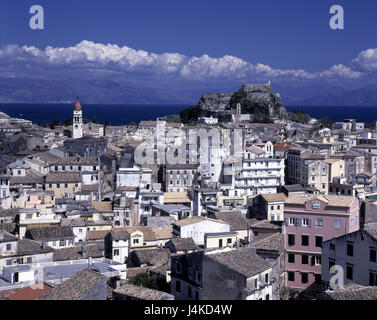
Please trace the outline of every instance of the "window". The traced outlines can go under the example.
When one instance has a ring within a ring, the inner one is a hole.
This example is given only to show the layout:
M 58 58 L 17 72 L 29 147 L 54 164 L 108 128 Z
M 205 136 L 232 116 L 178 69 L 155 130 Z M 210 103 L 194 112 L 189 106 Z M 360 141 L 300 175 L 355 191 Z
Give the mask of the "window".
M 321 236 L 316 236 L 315 239 L 315 246 L 318 247 L 322 247 L 323 237 Z
M 265 283 L 268 284 L 269 282 L 269 274 L 267 274 L 269 273 L 265 274 Z
M 60 242 L 60 246 L 65 246 L 65 240 L 61 240 Z
M 270 300 L 270 295 L 268 293 L 265 298 L 265 300 Z
M 59 183 L 55 186 L 58 188 L 60 188 L 60 184 Z
M 370 261 L 372 262 L 376 262 L 376 250 L 374 249 L 370 249 Z
M 274 210 L 274 206 L 272 204 L 271 209 L 272 210 Z
M 64 186 L 66 187 L 64 188 L 68 188 L 68 184 L 66 182 Z
M 181 264 L 182 263 L 178 262 L 176 264 L 176 269 L 179 274 L 181 271 Z
M 31 264 L 33 259 L 31 258 L 33 257 L 27 257 L 27 264 Z
M 305 218 L 302 220 L 302 226 L 308 226 L 309 224 L 309 219 Z
M 336 248 L 334 243 L 330 243 L 330 247 L 329 245 L 330 249 L 331 250 L 335 251 L 335 247 Z
M 188 286 L 188 297 L 191 298 L 192 296 L 192 291 L 191 286 Z
M 321 219 L 317 219 L 316 222 L 316 226 L 319 227 L 323 227 L 323 220 Z
M 318 256 L 314 257 L 314 264 L 317 265 L 321 265 L 321 256 Z
M 301 282 L 304 284 L 308 283 L 308 273 L 301 273 Z
M 349 256 L 353 256 L 354 247 L 352 243 L 347 243 L 347 255 Z
M 321 284 L 322 280 L 321 278 L 321 274 L 315 274 L 315 283 L 317 284 Z
M 114 256 L 119 256 L 119 249 L 115 249 L 114 252 Z
M 258 288 L 258 279 L 254 279 L 254 288 Z
M 329 269 L 330 271 L 331 267 L 335 265 L 335 261 L 330 259 L 329 260 Z
M 9 251 L 12 249 L 12 245 L 11 244 L 7 244 L 6 246 L 6 250 Z
M 295 254 L 288 254 L 288 262 L 291 263 L 295 263 Z
M 133 244 L 138 244 L 139 243 L 139 239 L 133 239 Z
M 349 265 L 347 265 L 346 274 L 347 279 L 349 280 L 353 280 L 353 266 Z
M 293 234 L 289 234 L 288 237 L 288 244 L 291 246 L 295 245 L 295 235 Z
M 289 271 L 288 274 L 288 281 L 295 281 L 295 273 L 293 271 Z
M 309 236 L 306 235 L 302 235 L 301 238 L 301 242 L 302 246 L 309 246 Z
M 377 278 L 376 280 L 376 274 L 375 274 L 372 272 L 370 272 L 369 275 L 369 285 L 371 286 L 375 286 Z
M 313 201 L 312 204 L 312 208 L 315 209 L 320 209 L 320 202 L 316 201 Z
M 302 264 L 308 264 L 309 263 L 309 259 L 308 255 L 302 255 L 302 262 L 301 260 Z
M 232 243 L 232 239 L 230 238 L 228 238 L 227 241 L 228 244 Z
M 296 218 L 289 218 L 289 225 L 291 225 L 291 226 L 296 224 Z
M 176 281 L 176 291 L 179 292 L 181 291 L 181 282 L 180 281 Z
M 339 220 L 334 220 L 334 228 L 336 229 L 340 229 L 341 227 L 341 221 Z

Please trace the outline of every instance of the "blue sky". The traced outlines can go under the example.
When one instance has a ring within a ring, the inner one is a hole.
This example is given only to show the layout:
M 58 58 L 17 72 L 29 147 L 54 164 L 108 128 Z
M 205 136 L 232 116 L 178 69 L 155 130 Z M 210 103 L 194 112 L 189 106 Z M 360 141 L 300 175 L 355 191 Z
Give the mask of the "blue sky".
M 158 81 L 159 76 L 166 74 L 170 77 L 174 73 L 192 81 L 216 80 L 229 81 L 249 81 L 272 78 L 279 82 L 288 79 L 293 81 L 331 79 L 338 81 L 346 80 L 373 79 L 377 68 L 377 18 L 377 0 L 351 0 L 283 0 L 200 0 L 183 1 L 179 0 L 146 0 L 142 1 L 110 0 L 61 1 L 43 0 L 32 1 L 22 0 L 0 0 L 0 65 L 12 64 L 4 73 L 9 76 L 17 76 L 17 63 L 20 63 L 20 76 L 28 58 L 28 69 L 32 72 L 45 68 L 47 63 L 49 74 L 45 77 L 55 77 L 64 62 L 73 73 L 74 63 L 89 68 L 92 75 L 98 63 L 113 76 L 118 63 L 124 73 L 149 82 Z M 42 5 L 45 11 L 45 30 L 34 31 L 29 28 L 29 7 L 35 4 Z M 345 12 L 345 29 L 333 31 L 329 28 L 330 7 L 336 4 L 343 5 Z M 128 55 L 123 62 L 113 56 L 130 53 L 113 52 L 105 58 L 97 56 L 104 50 L 108 51 L 107 47 L 97 47 L 109 44 L 136 50 L 131 59 Z M 58 56 L 56 51 L 45 56 L 47 46 L 53 47 L 72 48 L 67 54 L 70 58 Z M 11 49 L 12 53 L 5 54 L 5 48 L 10 45 L 34 47 L 42 51 L 37 54 L 30 51 Z M 153 61 L 139 62 L 138 50 L 157 55 Z M 87 55 L 72 60 L 72 52 Z M 22 62 L 16 62 L 15 53 L 22 57 Z M 88 51 L 92 51 L 95 57 L 89 58 Z M 165 53 L 178 54 L 164 58 Z M 223 60 L 210 60 L 220 59 L 225 56 L 233 57 Z M 251 69 L 240 75 L 246 67 Z M 192 61 L 192 57 L 201 59 Z M 198 72 L 205 69 L 206 73 Z M 135 68 L 135 58 L 138 62 Z M 167 65 L 172 68 L 167 71 Z

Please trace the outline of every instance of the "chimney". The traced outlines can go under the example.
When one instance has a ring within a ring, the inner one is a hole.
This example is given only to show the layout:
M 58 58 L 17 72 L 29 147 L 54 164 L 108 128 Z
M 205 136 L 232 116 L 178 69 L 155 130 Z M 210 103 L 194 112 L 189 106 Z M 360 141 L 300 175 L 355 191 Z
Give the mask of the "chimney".
M 89 257 L 88 262 L 88 268 L 91 269 L 92 269 L 92 257 Z
M 87 249 L 86 245 L 82 245 L 82 255 L 83 259 L 87 259 L 88 258 L 87 255 Z

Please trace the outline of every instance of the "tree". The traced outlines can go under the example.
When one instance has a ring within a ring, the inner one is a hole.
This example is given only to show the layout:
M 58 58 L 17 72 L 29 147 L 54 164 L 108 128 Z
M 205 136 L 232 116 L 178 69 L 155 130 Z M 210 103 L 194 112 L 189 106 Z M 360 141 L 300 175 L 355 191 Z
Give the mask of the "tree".
M 155 279 L 148 274 L 149 273 L 143 272 L 145 273 L 140 273 L 138 274 L 134 277 L 130 279 L 130 283 L 134 285 L 157 290 L 157 283 Z
M 193 121 L 197 121 L 198 119 L 201 115 L 201 110 L 199 106 L 194 105 L 182 110 L 180 113 L 180 117 L 182 122 L 184 123 L 188 123 Z
M 170 285 L 166 282 L 166 278 L 162 276 L 158 276 L 154 277 L 145 272 L 144 273 L 140 273 L 138 274 L 134 277 L 130 279 L 130 284 L 132 284 L 138 286 L 143 286 L 141 287 L 157 290 L 166 292 L 170 293 Z
M 73 124 L 73 118 L 72 117 L 68 118 L 66 121 L 65 119 L 64 126 L 72 126 Z
M 293 111 L 293 115 L 292 113 L 290 119 L 295 122 L 306 124 L 308 123 L 311 117 L 307 114 L 306 114 L 302 111 L 297 109 Z
M 53 120 L 50 124 L 50 129 L 53 129 L 58 126 L 61 126 L 61 122 L 57 120 Z

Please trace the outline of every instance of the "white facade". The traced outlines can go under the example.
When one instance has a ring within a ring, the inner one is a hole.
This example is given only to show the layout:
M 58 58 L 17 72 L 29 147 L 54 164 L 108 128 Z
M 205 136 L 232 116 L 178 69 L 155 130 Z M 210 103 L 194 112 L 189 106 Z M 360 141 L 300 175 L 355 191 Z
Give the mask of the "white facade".
M 197 245 L 203 246 L 205 243 L 205 234 L 210 232 L 213 233 L 219 233 L 230 232 L 230 225 L 222 222 L 218 222 L 211 220 L 203 219 L 205 220 L 201 221 L 182 226 L 180 226 L 180 231 L 173 227 L 173 234 L 182 238 L 192 238 Z
M 273 144 L 266 144 L 264 149 L 258 147 L 247 149 L 244 154 L 240 171 L 235 173 L 235 189 L 239 192 L 238 195 L 249 196 L 263 194 L 272 194 L 276 193 L 279 186 L 285 184 L 284 168 L 285 169 L 284 159 L 278 159 L 272 158 L 273 152 Z
M 83 123 L 81 106 L 77 100 L 73 114 L 73 139 L 78 139 L 83 137 Z

